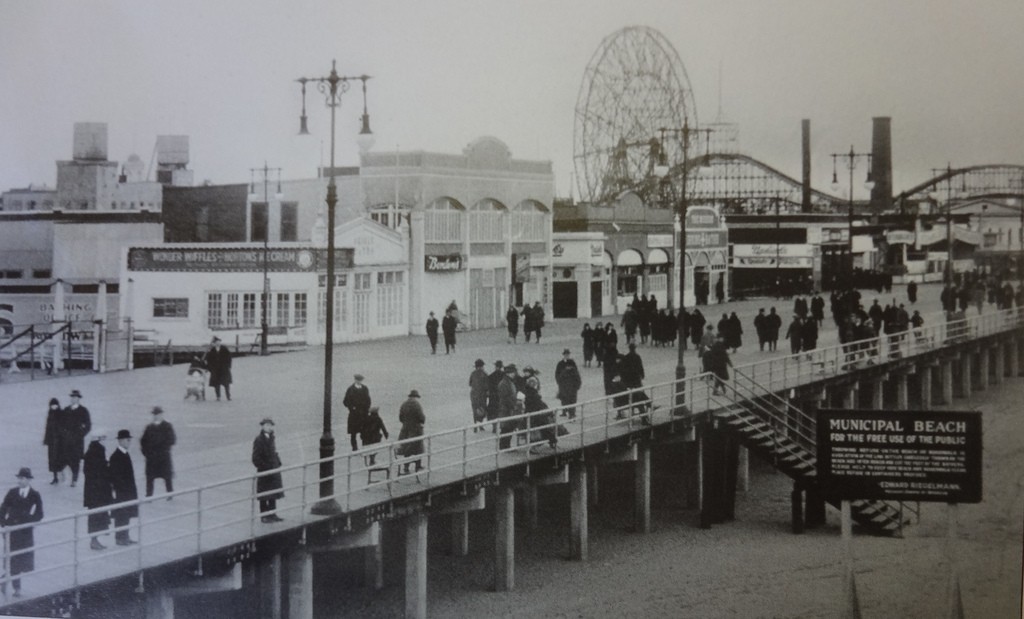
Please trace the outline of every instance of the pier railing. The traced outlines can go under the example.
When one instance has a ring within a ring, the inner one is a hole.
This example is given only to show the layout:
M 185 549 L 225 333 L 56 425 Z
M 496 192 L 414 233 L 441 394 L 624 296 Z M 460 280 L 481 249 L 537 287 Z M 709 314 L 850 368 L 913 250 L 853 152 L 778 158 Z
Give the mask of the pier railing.
M 530 470 L 550 455 L 602 443 L 644 427 L 658 425 L 719 409 L 709 374 L 698 374 L 685 379 L 655 384 L 565 406 L 559 406 L 368 447 L 355 452 L 335 456 L 334 496 L 319 496 L 321 458 L 291 465 L 270 472 L 240 476 L 166 494 L 44 519 L 36 523 L 4 527 L 0 532 L 3 542 L 1 587 L 7 603 L 11 601 L 11 579 L 23 578 L 27 597 L 46 595 L 202 554 L 326 517 L 310 514 L 310 508 L 327 497 L 336 500 L 345 513 L 418 492 L 426 485 L 445 485 L 484 475 L 500 476 L 503 468 L 521 464 Z M 908 357 L 1024 326 L 1024 312 L 1017 308 L 933 325 L 740 366 L 732 373 L 732 388 L 739 393 L 753 392 L 750 385 L 759 385 L 757 392 L 775 394 L 808 382 L 852 371 L 863 365 Z M 136 505 L 141 515 L 122 528 L 137 544 L 117 546 L 107 536 L 101 539 L 112 546 L 102 552 L 89 548 L 92 536 L 114 531 L 89 532 L 89 516 Z M 284 495 L 273 512 L 285 519 L 280 523 L 263 523 L 258 500 L 276 491 L 256 492 L 258 478 L 281 473 Z M 21 575 L 10 572 L 19 555 L 34 553 L 35 570 Z M 30 547 L 15 549 L 11 544 L 18 531 L 33 528 L 36 542 Z M 809 422 L 802 418 L 786 432 L 806 438 Z M 423 453 L 404 455 L 415 444 L 421 444 Z M 572 407 L 576 418 L 562 417 Z M 508 436 L 508 446 L 502 446 L 501 436 Z

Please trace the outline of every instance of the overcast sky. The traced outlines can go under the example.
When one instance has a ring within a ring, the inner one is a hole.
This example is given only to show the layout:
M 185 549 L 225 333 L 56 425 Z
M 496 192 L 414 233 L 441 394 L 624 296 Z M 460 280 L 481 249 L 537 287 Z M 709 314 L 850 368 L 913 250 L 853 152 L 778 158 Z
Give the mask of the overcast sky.
M 282 167 L 284 179 L 311 177 L 329 143 L 329 114 L 317 92 L 309 91 L 307 103 L 311 136 L 297 137 L 300 95 L 296 77 L 327 75 L 334 58 L 341 74 L 370 74 L 369 109 L 377 150 L 423 150 L 458 153 L 476 136 L 493 135 L 508 143 L 514 157 L 553 161 L 558 195 L 568 195 L 572 168 L 574 109 L 586 65 L 604 37 L 630 24 L 655 27 L 674 45 L 687 69 L 701 121 L 716 117 L 721 64 L 724 118 L 739 124 L 742 151 L 799 178 L 801 118 L 811 119 L 815 187 L 828 191 L 832 151 L 870 150 L 872 116 L 892 117 L 895 191 L 929 178 L 932 167 L 1024 162 L 1024 3 L 1020 0 L 764 0 L 634 1 L 615 4 L 577 1 L 366 1 L 212 2 L 208 0 L 51 2 L 0 1 L 0 190 L 55 181 L 55 160 L 70 158 L 74 121 L 108 122 L 110 159 L 122 161 L 135 152 L 148 164 L 157 134 L 188 134 L 196 182 L 246 182 L 252 166 Z M 356 165 L 361 93 L 348 92 L 339 111 L 338 165 Z

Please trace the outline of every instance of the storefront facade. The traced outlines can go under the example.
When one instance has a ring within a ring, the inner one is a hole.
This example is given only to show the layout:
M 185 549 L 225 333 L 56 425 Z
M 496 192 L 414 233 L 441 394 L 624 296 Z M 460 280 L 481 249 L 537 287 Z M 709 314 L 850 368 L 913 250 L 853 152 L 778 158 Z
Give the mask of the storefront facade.
M 121 279 L 121 316 L 130 317 L 137 332 L 160 344 L 196 346 L 207 344 L 213 335 L 244 348 L 251 347 L 261 333 L 264 315 L 264 269 L 267 274 L 266 316 L 271 343 L 324 343 L 327 249 L 307 243 L 233 244 L 168 244 L 125 248 Z M 398 232 L 361 218 L 336 228 L 334 342 L 356 341 L 399 335 L 407 332 L 408 267 L 405 246 Z

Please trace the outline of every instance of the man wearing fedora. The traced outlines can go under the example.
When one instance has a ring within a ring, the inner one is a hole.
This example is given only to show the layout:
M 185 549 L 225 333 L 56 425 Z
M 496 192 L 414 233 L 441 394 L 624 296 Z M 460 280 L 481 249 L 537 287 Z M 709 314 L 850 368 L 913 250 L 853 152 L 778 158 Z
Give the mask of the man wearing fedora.
M 577 364 L 572 358 L 570 349 L 566 348 L 562 351 L 563 357 L 556 365 L 555 380 L 558 387 L 557 397 L 565 408 L 562 413 L 563 416 L 567 415 L 569 419 L 574 419 L 576 415 L 576 408 L 577 396 L 582 384 L 581 376 Z
M 358 437 L 369 416 L 369 410 L 372 404 L 368 388 L 363 384 L 364 376 L 358 373 L 353 376 L 355 382 L 347 388 L 342 404 L 350 411 L 347 418 L 347 432 L 349 433 L 352 450 L 356 452 L 359 448 L 358 443 Z
M 0 507 L 0 526 L 8 527 L 38 522 L 44 517 L 42 500 L 38 491 L 31 487 L 32 473 L 28 467 L 22 467 L 16 475 L 18 486 L 8 491 Z M 11 577 L 34 570 L 34 536 L 32 527 L 26 527 L 9 532 L 9 549 L 10 553 L 9 564 Z M 15 597 L 20 597 L 21 583 L 20 578 L 12 578 L 11 582 Z
M 87 408 L 80 403 L 82 395 L 77 388 L 70 392 L 71 404 L 64 409 L 58 428 L 62 453 L 62 462 L 71 468 L 72 474 L 71 487 L 75 486 L 78 479 L 80 461 L 84 453 L 84 439 L 91 429 L 91 417 Z
M 258 473 L 256 484 L 262 522 L 266 523 L 279 522 L 283 519 L 276 515 L 276 501 L 284 496 L 281 490 L 283 483 L 280 471 L 272 472 L 281 467 L 281 461 L 276 448 L 274 432 L 275 422 L 267 416 L 260 422 L 261 430 L 253 442 L 252 455 L 252 462 Z
M 472 372 L 469 378 L 471 409 L 474 423 L 478 423 L 484 421 L 487 416 L 487 402 L 489 387 L 488 375 L 484 369 L 485 363 L 482 359 L 477 359 L 474 364 L 475 368 Z M 474 426 L 474 432 L 483 431 L 483 427 Z
M 128 429 L 121 429 L 116 436 L 118 445 L 113 451 L 109 459 L 108 471 L 112 490 L 114 503 L 120 503 L 137 500 L 138 495 L 132 460 L 128 450 L 132 436 Z M 137 543 L 130 539 L 128 527 L 131 518 L 139 516 L 139 510 L 137 505 L 129 505 L 112 510 L 115 526 L 115 540 L 118 545 L 129 545 Z
M 157 478 L 163 479 L 167 493 L 173 492 L 173 464 L 171 456 L 171 449 L 176 442 L 176 436 L 172 424 L 164 420 L 163 409 L 159 406 L 154 406 L 151 411 L 152 421 L 145 429 L 140 439 L 140 447 L 145 459 L 146 491 L 146 497 L 152 496 L 154 489 L 154 483 Z
M 231 401 L 230 386 L 232 382 L 232 374 L 231 369 L 232 361 L 231 352 L 222 342 L 219 337 L 214 336 L 212 340 L 210 349 L 206 354 L 205 360 L 209 375 L 209 385 L 214 388 L 216 399 L 220 401 L 220 388 L 223 386 L 226 399 Z
M 424 435 L 425 414 L 419 400 L 421 394 L 414 388 L 409 394 L 407 400 L 400 405 L 399 414 L 399 419 L 402 425 L 399 436 L 399 441 Z M 424 454 L 424 447 L 422 439 L 401 444 L 398 449 L 399 455 L 408 458 Z M 399 474 L 409 474 L 410 461 L 406 460 L 403 464 L 403 470 Z M 416 473 L 423 469 L 420 458 L 415 458 Z

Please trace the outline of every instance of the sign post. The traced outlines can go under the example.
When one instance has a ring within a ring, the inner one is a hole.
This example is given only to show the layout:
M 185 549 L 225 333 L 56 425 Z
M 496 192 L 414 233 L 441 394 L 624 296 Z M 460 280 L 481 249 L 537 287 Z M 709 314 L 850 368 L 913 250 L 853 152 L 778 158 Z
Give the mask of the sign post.
M 891 500 L 947 503 L 948 608 L 950 617 L 964 617 L 955 560 L 957 508 L 959 503 L 979 503 L 982 498 L 982 438 L 981 413 L 975 412 L 821 409 L 817 421 L 817 477 L 824 497 L 841 501 L 843 542 L 845 559 L 848 616 L 860 617 L 853 569 L 851 500 Z

